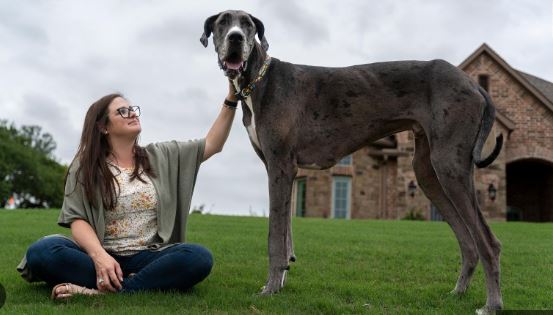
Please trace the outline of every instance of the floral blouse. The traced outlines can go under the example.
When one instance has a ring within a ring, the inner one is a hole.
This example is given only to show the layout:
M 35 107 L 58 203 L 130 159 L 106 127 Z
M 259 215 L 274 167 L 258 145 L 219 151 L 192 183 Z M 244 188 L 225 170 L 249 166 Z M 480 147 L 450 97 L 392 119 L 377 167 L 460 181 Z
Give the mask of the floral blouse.
M 140 176 L 146 183 L 137 179 L 130 181 L 133 170 L 132 168 L 123 168 L 110 164 L 110 169 L 114 175 L 119 185 L 119 190 L 116 185 L 118 195 L 115 209 L 105 211 L 105 223 L 106 223 L 103 247 L 109 252 L 114 254 L 126 256 L 138 253 L 138 251 L 147 249 L 147 246 L 158 241 L 157 236 L 157 214 L 156 210 L 158 201 L 156 191 L 149 177 L 144 173 Z

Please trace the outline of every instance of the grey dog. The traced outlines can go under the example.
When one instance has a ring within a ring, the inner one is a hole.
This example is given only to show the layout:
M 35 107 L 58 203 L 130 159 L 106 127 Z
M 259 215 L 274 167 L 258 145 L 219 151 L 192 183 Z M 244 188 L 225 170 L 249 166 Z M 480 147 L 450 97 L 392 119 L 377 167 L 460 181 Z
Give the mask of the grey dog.
M 211 33 L 220 66 L 235 86 L 242 101 L 243 121 L 254 149 L 266 166 L 269 180 L 270 207 L 269 224 L 269 275 L 261 294 L 274 294 L 283 288 L 290 261 L 295 261 L 291 236 L 291 221 L 290 204 L 293 182 L 298 168 L 324 169 L 332 166 L 343 157 L 381 138 L 401 131 L 412 130 L 415 136 L 415 151 L 413 165 L 419 185 L 426 195 L 437 207 L 456 235 L 462 255 L 462 268 L 453 293 L 462 294 L 467 288 L 479 259 L 483 262 L 487 286 L 487 303 L 478 313 L 487 313 L 502 308 L 500 285 L 500 243 L 493 234 L 483 217 L 477 201 L 473 178 L 474 165 L 484 168 L 495 159 L 501 150 L 502 136 L 497 137 L 494 150 L 488 157 L 481 159 L 481 151 L 494 123 L 495 109 L 488 94 L 459 69 L 443 60 L 383 62 L 339 68 L 319 67 L 293 64 L 268 57 L 264 25 L 260 20 L 243 11 L 225 11 L 207 18 L 201 41 L 206 48 Z M 254 40 L 257 33 L 260 42 Z

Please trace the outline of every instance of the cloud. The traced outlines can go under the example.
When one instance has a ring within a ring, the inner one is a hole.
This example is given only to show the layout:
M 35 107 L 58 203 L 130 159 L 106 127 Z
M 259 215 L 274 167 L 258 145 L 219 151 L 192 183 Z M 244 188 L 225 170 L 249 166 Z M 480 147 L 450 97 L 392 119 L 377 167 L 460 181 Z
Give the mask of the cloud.
M 200 45 L 199 39 L 201 34 L 200 32 L 203 19 L 198 16 L 192 17 L 178 16 L 174 16 L 167 19 L 157 20 L 153 24 L 146 26 L 137 34 L 136 38 L 137 42 L 143 44 L 147 47 L 154 47 L 159 46 L 173 49 L 182 50 L 186 47 L 192 45 L 192 41 L 189 39 L 196 38 L 197 40 L 196 45 Z
M 266 36 L 278 36 L 279 40 L 284 40 L 292 38 L 287 35 L 293 32 L 295 36 L 300 38 L 300 43 L 304 46 L 316 44 L 329 40 L 329 32 L 322 17 L 314 12 L 303 6 L 299 2 L 291 0 L 284 1 L 275 2 L 267 1 L 262 3 L 261 9 L 271 17 L 270 21 L 275 22 L 271 25 L 266 25 Z M 286 29 L 283 33 L 276 31 L 279 29 Z M 264 17 L 257 17 L 264 21 Z
M 40 14 L 40 12 L 43 7 L 43 3 L 36 3 L 36 6 L 29 5 L 29 3 L 4 2 L 0 6 L 0 32 L 5 40 L 7 37 L 11 42 L 16 40 L 20 42 L 24 41 L 29 43 L 40 44 L 48 44 L 48 37 L 46 31 L 39 26 L 33 23 L 34 20 L 27 18 L 30 16 L 37 18 Z
M 24 95 L 19 106 L 21 113 L 24 117 L 21 121 L 28 125 L 38 125 L 42 127 L 42 132 L 51 134 L 56 142 L 57 146 L 56 155 L 66 157 L 64 160 L 67 161 L 74 155 L 80 138 L 80 130 L 71 124 L 71 118 L 63 105 L 53 99 L 49 96 L 35 93 L 29 93 Z
M 22 108 L 24 115 L 33 119 L 40 120 L 49 117 L 57 117 L 62 119 L 60 120 L 66 120 L 67 116 L 63 107 L 48 96 L 44 95 L 36 94 L 25 94 L 23 97 L 23 101 Z

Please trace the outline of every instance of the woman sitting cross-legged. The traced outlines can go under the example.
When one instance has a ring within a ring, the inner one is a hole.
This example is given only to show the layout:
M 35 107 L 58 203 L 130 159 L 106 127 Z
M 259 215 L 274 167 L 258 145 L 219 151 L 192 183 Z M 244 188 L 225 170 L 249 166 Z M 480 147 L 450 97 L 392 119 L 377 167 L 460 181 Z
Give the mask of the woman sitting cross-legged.
M 229 83 L 229 93 L 219 115 L 205 139 L 183 142 L 176 141 L 155 143 L 142 147 L 138 145 L 138 137 L 141 131 L 139 106 L 133 106 L 120 94 L 107 95 L 90 106 L 86 115 L 79 148 L 66 176 L 65 196 L 58 223 L 62 226 L 71 228 L 72 239 L 61 236 L 45 237 L 30 246 L 20 269 L 28 281 L 42 280 L 53 286 L 52 299 L 64 299 L 76 294 L 95 294 L 107 292 L 132 292 L 144 290 L 186 290 L 205 279 L 212 269 L 213 260 L 210 251 L 199 245 L 185 243 L 186 222 L 196 178 L 200 164 L 214 154 L 221 151 L 230 131 L 236 107 L 235 91 Z

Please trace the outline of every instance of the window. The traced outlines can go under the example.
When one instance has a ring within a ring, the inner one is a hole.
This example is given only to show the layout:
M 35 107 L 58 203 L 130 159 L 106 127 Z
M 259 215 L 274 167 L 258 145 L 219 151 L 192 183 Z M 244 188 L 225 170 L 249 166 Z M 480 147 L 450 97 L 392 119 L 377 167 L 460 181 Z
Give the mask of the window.
M 340 160 L 337 164 L 337 165 L 342 166 L 348 166 L 352 165 L 352 155 L 350 154 Z
M 433 204 L 431 204 L 431 220 L 434 221 L 443 221 L 443 218 L 437 207 Z
M 296 216 L 300 217 L 304 217 L 305 215 L 305 206 L 306 186 L 306 182 L 305 178 L 301 179 L 296 180 Z
M 489 76 L 487 75 L 479 75 L 478 78 L 478 82 L 481 87 L 488 92 L 489 90 Z
M 351 189 L 351 177 L 341 176 L 333 176 L 332 199 L 332 214 L 333 218 L 347 219 L 350 218 Z

